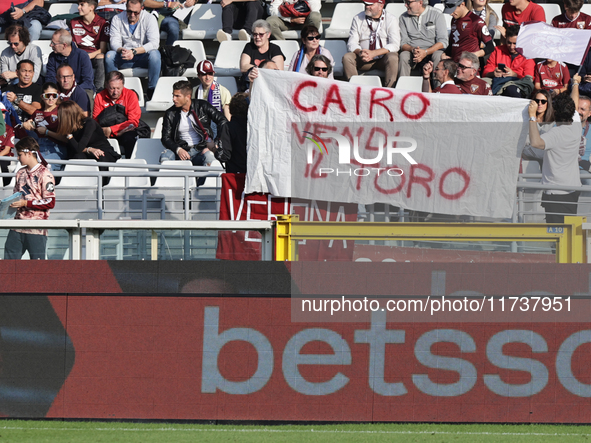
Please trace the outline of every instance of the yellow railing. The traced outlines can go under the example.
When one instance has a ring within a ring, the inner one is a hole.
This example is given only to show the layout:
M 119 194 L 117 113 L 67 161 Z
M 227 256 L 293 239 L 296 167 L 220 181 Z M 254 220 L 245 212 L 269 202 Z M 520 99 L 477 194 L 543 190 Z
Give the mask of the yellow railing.
M 584 232 L 581 225 L 586 221 L 586 217 L 565 217 L 565 224 L 517 223 L 379 223 L 357 222 L 301 222 L 297 215 L 278 216 L 275 235 L 276 253 L 276 261 L 298 261 L 297 241 L 307 239 L 316 240 L 388 240 L 451 241 L 455 240 L 472 241 L 554 241 L 556 245 L 556 263 L 586 263 Z

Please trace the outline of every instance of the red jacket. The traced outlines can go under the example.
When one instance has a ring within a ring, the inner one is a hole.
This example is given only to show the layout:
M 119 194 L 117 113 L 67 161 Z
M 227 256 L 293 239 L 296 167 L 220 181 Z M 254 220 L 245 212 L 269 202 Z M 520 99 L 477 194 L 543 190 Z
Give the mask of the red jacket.
M 134 91 L 124 87 L 121 95 L 119 99 L 115 101 L 111 100 L 106 89 L 97 94 L 94 101 L 93 118 L 98 121 L 98 117 L 102 111 L 108 107 L 116 104 L 120 104 L 124 106 L 127 114 L 128 120 L 120 124 L 111 126 L 112 136 L 115 137 L 120 130 L 133 124 L 137 129 L 141 115 L 141 111 L 138 98 Z
M 511 55 L 506 44 L 496 47 L 490 56 L 487 63 L 484 68 L 482 76 L 485 76 L 489 73 L 493 72 L 500 63 L 504 64 L 509 68 L 516 73 L 519 78 L 523 78 L 527 75 L 534 76 L 535 62 L 533 59 L 526 59 L 523 55 L 518 55 L 512 60 Z

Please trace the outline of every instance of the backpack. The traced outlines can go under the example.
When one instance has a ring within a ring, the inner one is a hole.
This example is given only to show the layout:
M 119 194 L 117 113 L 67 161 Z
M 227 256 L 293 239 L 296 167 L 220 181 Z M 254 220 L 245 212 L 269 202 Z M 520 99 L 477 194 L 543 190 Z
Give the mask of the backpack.
M 189 49 L 184 48 L 180 46 L 167 45 L 163 45 L 160 49 L 162 64 L 162 76 L 182 76 L 187 69 L 195 67 L 196 60 Z

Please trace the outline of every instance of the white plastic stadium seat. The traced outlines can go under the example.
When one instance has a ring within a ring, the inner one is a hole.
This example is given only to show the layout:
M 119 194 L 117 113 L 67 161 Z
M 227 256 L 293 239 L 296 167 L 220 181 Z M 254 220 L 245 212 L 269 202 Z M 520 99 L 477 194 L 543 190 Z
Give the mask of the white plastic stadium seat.
M 163 177 L 161 176 L 157 177 L 155 182 L 154 187 L 159 188 L 183 188 L 184 190 L 185 182 L 183 175 L 182 177 L 182 172 L 179 171 L 179 177 Z M 173 161 L 163 161 L 162 164 L 164 166 L 168 165 L 170 166 L 185 167 L 192 168 L 193 166 L 190 160 L 177 160 Z M 191 187 L 195 186 L 195 180 L 191 177 L 189 181 Z M 162 170 L 168 172 L 177 172 L 169 169 L 170 170 Z
M 330 52 L 334 60 L 335 64 L 333 71 L 334 71 L 334 76 L 338 77 L 343 75 L 343 67 L 342 60 L 343 56 L 347 53 L 347 46 L 345 41 L 339 40 L 321 40 L 319 44 Z
M 182 31 L 182 38 L 185 40 L 195 40 L 214 39 L 218 30 L 222 28 L 222 7 L 218 4 L 199 4 L 195 5 L 190 18 L 187 29 Z
M 233 40 L 231 41 L 225 41 L 221 42 L 218 50 L 214 64 L 214 69 L 217 75 L 224 76 L 241 76 L 240 67 L 240 60 L 242 52 L 247 42 L 245 41 L 237 41 Z
M 154 139 L 158 139 L 160 140 L 162 135 L 163 117 L 161 117 L 157 120 L 154 131 L 151 138 Z
M 216 81 L 221 85 L 227 88 L 232 96 L 236 94 L 238 90 L 235 77 L 215 77 L 215 81 Z
M 197 77 L 197 72 L 196 67 L 199 62 L 206 59 L 206 56 L 203 44 L 200 40 L 178 40 L 172 45 L 180 46 L 190 50 L 192 54 L 196 61 L 195 66 L 186 70 L 184 76 L 191 78 L 192 77 Z
M 188 80 L 187 77 L 159 77 L 152 99 L 146 103 L 146 111 L 164 111 L 173 105 L 172 96 L 174 83 L 175 83 L 181 80 Z
M 148 69 L 146 68 L 134 67 L 135 68 L 131 68 L 119 69 L 119 71 L 126 77 L 130 77 L 147 78 L 148 76 Z
M 138 95 L 139 103 L 140 107 L 145 107 L 144 94 L 141 79 L 137 77 L 125 77 L 125 86 L 127 89 L 134 90 Z
M 97 180 L 97 176 L 82 176 L 76 176 L 62 177 L 60 184 L 55 187 L 59 188 L 97 188 L 98 181 Z M 90 173 L 99 171 L 98 163 L 94 160 L 74 160 L 77 162 L 85 162 L 89 163 L 88 165 L 66 164 L 63 172 L 79 172 Z
M 60 15 L 67 14 L 78 14 L 78 3 L 54 3 L 49 6 L 48 10 L 49 14 L 53 17 Z M 40 35 L 40 39 L 47 40 L 51 40 L 52 36 L 56 29 L 43 29 Z
M 541 3 L 543 4 L 538 4 L 543 7 L 545 14 L 546 19 L 546 23 L 551 24 L 553 18 L 556 16 L 561 14 L 560 6 L 558 4 L 552 3 Z
M 346 39 L 348 38 L 351 25 L 354 16 L 364 11 L 364 3 L 338 3 L 335 8 L 330 25 L 325 32 L 325 38 L 330 39 Z
M 117 139 L 113 138 L 108 138 L 107 140 L 114 150 L 116 152 L 121 155 L 121 152 L 119 143 Z
M 274 40 L 273 43 L 279 46 L 285 57 L 284 70 L 288 70 L 289 64 L 294 54 L 298 51 L 300 46 L 298 42 L 293 40 Z
M 141 159 L 145 160 L 148 165 L 158 165 L 161 153 L 165 150 L 160 139 L 150 138 L 141 138 L 136 141 L 134 150 L 131 159 Z
M 217 188 L 222 186 L 219 182 L 219 174 L 218 177 L 207 177 L 203 185 L 198 188 L 204 189 L 202 188 Z M 211 166 L 214 167 L 222 167 L 222 165 L 217 159 L 212 162 Z M 222 172 L 218 173 L 221 175 Z
M 580 12 L 584 13 L 588 15 L 591 15 L 591 4 L 584 4 L 582 7 Z
M 406 91 L 422 92 L 422 86 L 423 80 L 422 76 L 402 76 L 398 78 L 398 80 L 395 89 L 408 90 Z
M 446 27 L 448 31 L 448 33 L 451 29 L 451 22 L 452 18 L 450 14 L 443 14 L 446 23 Z M 434 5 L 434 8 L 437 9 L 443 13 L 444 7 L 444 3 L 438 3 Z M 490 3 L 491 8 L 495 4 L 491 3 Z M 499 18 L 501 21 L 500 17 L 501 17 L 500 13 L 498 13 Z
M 349 82 L 350 84 L 364 85 L 376 87 L 382 87 L 382 82 L 380 76 L 366 75 L 355 75 L 357 76 L 352 76 Z
M 40 48 L 42 53 L 42 66 L 41 75 L 44 76 L 46 75 L 46 68 L 48 60 L 49 55 L 51 54 L 53 50 L 50 45 L 51 40 L 37 40 L 31 42 Z
M 387 4 L 385 10 L 389 13 L 394 15 L 398 18 L 404 13 L 408 11 L 404 3 L 389 3 L 390 4 Z
M 128 177 L 128 187 L 141 187 L 143 188 L 151 186 L 149 177 Z M 105 185 L 104 188 L 125 188 L 125 177 L 112 177 L 108 185 Z M 146 159 L 119 159 L 116 164 L 121 165 L 129 164 L 137 165 L 146 165 Z M 124 167 L 117 167 L 112 170 L 123 172 L 124 171 L 132 171 L 136 172 L 139 171 L 148 172 L 147 168 L 143 169 Z

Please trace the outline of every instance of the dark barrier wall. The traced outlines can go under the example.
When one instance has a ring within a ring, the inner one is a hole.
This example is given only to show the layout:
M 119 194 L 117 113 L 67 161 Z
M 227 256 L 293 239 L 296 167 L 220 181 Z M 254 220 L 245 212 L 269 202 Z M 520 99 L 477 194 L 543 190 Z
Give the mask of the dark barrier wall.
M 0 262 L 0 268 L 9 290 L 0 299 L 0 415 L 15 417 L 33 417 L 228 420 L 535 422 L 587 423 L 591 421 L 591 325 L 586 322 L 540 322 L 525 313 L 521 322 L 391 322 L 379 312 L 358 322 L 292 323 L 290 291 L 314 293 L 377 295 L 384 293 L 411 296 L 437 296 L 474 290 L 488 296 L 544 291 L 546 296 L 588 294 L 591 265 L 524 265 L 354 264 L 340 265 L 316 263 L 309 269 L 278 263 L 248 263 L 22 262 Z

